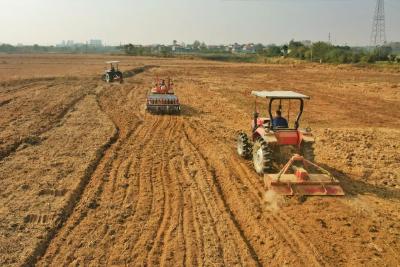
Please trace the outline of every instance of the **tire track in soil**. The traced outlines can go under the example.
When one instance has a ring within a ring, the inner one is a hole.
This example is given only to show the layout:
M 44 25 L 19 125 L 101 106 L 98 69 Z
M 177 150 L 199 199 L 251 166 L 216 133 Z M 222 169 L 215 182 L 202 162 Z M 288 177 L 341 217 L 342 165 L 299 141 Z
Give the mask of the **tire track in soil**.
M 328 265 L 328 263 L 324 261 L 322 257 L 315 247 L 310 243 L 305 242 L 306 238 L 299 233 L 296 233 L 294 230 L 290 229 L 290 220 L 283 211 L 275 212 L 272 211 L 268 214 L 273 221 L 273 226 L 277 233 L 288 242 L 290 242 L 290 246 L 293 251 L 302 251 L 302 255 L 306 255 L 308 259 L 308 263 L 311 263 L 315 265 Z M 250 177 L 254 177 L 254 175 L 238 160 L 234 157 L 231 158 L 230 166 L 242 177 L 246 177 L 248 178 L 241 181 L 245 181 L 247 186 L 251 188 L 253 192 L 252 193 L 255 200 L 259 200 L 261 205 L 263 205 L 262 200 L 259 196 L 264 196 L 264 190 L 259 189 L 264 188 L 264 186 L 259 178 L 256 185 Z M 264 220 L 265 224 L 268 222 Z M 311 250 L 313 253 L 308 252 Z M 278 228 L 283 228 L 282 230 Z
M 104 184 L 108 179 L 113 168 L 113 165 L 116 158 L 127 137 L 135 136 L 135 132 L 139 133 L 141 129 L 140 125 L 141 121 L 137 122 L 134 126 L 135 131 L 127 130 L 118 123 L 114 116 L 107 111 L 107 106 L 100 105 L 103 112 L 109 115 L 112 121 L 118 125 L 118 129 L 122 129 L 120 131 L 123 138 L 119 138 L 118 142 L 113 147 L 104 157 L 96 172 L 93 176 L 93 178 L 89 187 L 85 193 L 85 198 L 81 202 L 79 206 L 71 217 L 68 226 L 62 235 L 61 241 L 56 242 L 55 249 L 51 250 L 56 252 L 46 258 L 47 263 L 53 260 L 64 246 L 63 241 L 67 240 L 71 236 L 73 238 L 77 236 L 79 237 L 79 233 L 75 236 L 74 230 L 87 216 L 91 209 L 96 208 L 98 204 L 97 200 L 103 193 Z
M 0 151 L 0 161 L 14 153 L 21 145 L 25 143 L 29 143 L 32 135 L 35 136 L 39 136 L 44 134 L 48 132 L 57 126 L 62 126 L 62 123 L 66 115 L 74 109 L 78 104 L 81 101 L 87 96 L 91 94 L 90 92 L 93 91 L 96 86 L 91 85 L 91 89 L 88 90 L 88 92 L 83 93 L 74 98 L 68 103 L 66 103 L 55 117 L 51 120 L 50 124 L 45 127 L 41 129 L 31 133 L 31 135 L 21 139 L 9 145 L 4 149 Z M 31 88 L 31 83 L 23 87 L 32 90 L 37 90 L 37 88 Z M 64 85 L 64 82 L 57 84 L 53 86 L 59 86 Z M 11 100 L 7 102 L 8 104 Z
M 221 177 L 235 177 L 236 181 L 231 183 L 225 180 L 221 189 L 221 193 L 226 192 L 242 192 L 237 194 L 240 203 L 245 203 L 244 207 L 251 207 L 250 210 L 254 210 L 258 223 L 254 224 L 251 233 L 253 237 L 256 232 L 262 237 L 261 240 L 270 240 L 271 236 L 266 235 L 265 233 L 270 233 L 283 243 L 285 247 L 287 247 L 291 250 L 285 254 L 289 255 L 296 255 L 297 251 L 302 251 L 302 255 L 304 255 L 306 259 L 291 259 L 299 261 L 301 265 L 309 265 L 318 266 L 326 264 L 315 248 L 312 245 L 305 242 L 305 238 L 298 235 L 291 230 L 288 222 L 281 217 L 285 215 L 268 212 L 269 217 L 265 217 L 262 209 L 263 205 L 262 201 L 263 191 L 257 188 L 264 188 L 260 181 L 256 186 L 250 182 L 250 177 L 254 177 L 253 174 L 239 169 L 240 163 L 231 158 L 229 162 L 225 162 L 224 168 L 216 168 L 216 172 L 222 173 Z M 206 131 L 200 126 L 196 127 L 189 123 L 185 130 L 188 132 L 193 131 L 197 135 L 188 133 L 191 137 L 202 136 L 202 140 L 207 140 L 203 134 Z M 232 213 L 234 214 L 245 214 L 249 212 L 245 209 L 238 211 Z M 203 141 L 198 147 L 202 147 L 206 150 L 206 145 Z M 255 255 L 263 255 L 267 254 L 259 250 Z M 214 157 L 212 162 L 217 162 L 221 160 Z M 215 151 L 215 147 L 219 147 L 214 144 L 214 148 L 207 148 Z M 252 190 L 248 193 L 245 193 L 249 187 Z M 255 217 L 250 212 L 249 217 Z M 240 207 L 244 204 L 233 206 Z M 243 193 L 243 187 L 247 189 Z M 274 231 L 268 228 L 272 226 Z M 268 244 L 271 248 L 273 244 Z M 216 180 L 218 183 L 218 174 Z M 286 255 L 281 258 L 287 258 Z M 256 205 L 253 203 L 259 203 Z M 312 249 L 310 251 L 310 245 Z M 225 190 L 223 189 L 225 185 Z
M 239 249 L 232 239 L 233 248 L 229 248 L 226 252 L 239 251 L 243 251 L 243 248 L 247 253 L 247 257 L 252 259 L 254 265 L 261 266 L 261 263 L 259 259 L 257 254 L 249 241 L 243 234 L 243 232 L 240 226 L 237 222 L 234 216 L 223 195 L 221 194 L 220 187 L 214 178 L 215 174 L 214 173 L 215 171 L 213 167 L 209 165 L 203 154 L 199 151 L 198 147 L 192 141 L 190 135 L 187 130 L 185 124 L 185 128 L 183 129 L 186 141 L 189 146 L 192 150 L 192 153 L 196 154 L 196 166 L 202 166 L 201 170 L 205 178 L 204 180 L 209 182 L 204 185 L 203 188 L 208 189 L 212 189 L 214 195 L 215 195 L 214 199 L 218 200 L 220 207 L 220 216 L 224 216 L 224 223 L 230 222 L 231 228 L 232 229 L 230 234 L 225 234 L 225 238 L 234 235 L 233 233 L 236 233 L 235 240 L 240 240 L 246 245 Z M 233 255 L 229 255 L 226 260 L 235 256 Z M 239 255 L 236 255 L 239 262 L 241 260 Z M 202 200 L 210 198 L 206 195 Z M 211 210 L 215 210 L 217 208 L 213 207 Z M 238 264 L 235 261 L 234 264 Z
M 123 254 L 135 254 L 130 251 L 135 244 L 137 239 L 139 238 L 137 230 L 143 222 L 149 218 L 152 207 L 147 204 L 153 202 L 153 191 L 154 183 L 148 176 L 149 173 L 147 169 L 143 170 L 143 166 L 145 162 L 151 162 L 151 159 L 152 153 L 146 153 L 153 142 L 154 138 L 160 132 L 156 131 L 159 129 L 159 121 L 158 119 L 153 122 L 152 126 L 145 129 L 142 134 L 134 137 L 133 140 L 134 145 L 131 151 L 141 151 L 141 154 L 131 166 L 136 166 L 133 173 L 125 174 L 129 177 L 136 176 L 138 181 L 136 184 L 139 184 L 138 195 L 135 201 L 134 208 L 130 205 L 129 210 L 134 211 L 124 219 L 124 223 L 126 230 L 123 235 L 116 237 L 114 248 L 109 248 L 111 252 L 105 254 L 118 255 L 120 250 L 117 248 L 123 247 Z M 119 260 L 117 256 L 116 259 L 111 259 L 111 264 L 118 264 Z M 107 194 L 105 194 L 104 202 L 108 202 Z M 112 218 L 110 218 L 110 223 L 112 224 Z M 136 140 L 143 140 L 140 143 Z M 126 201 L 125 196 L 122 202 Z M 132 261 L 130 260 L 124 263 L 128 263 Z M 133 187 L 130 184 L 128 188 Z M 146 157 L 141 156 L 146 154 Z M 123 243 L 122 245 L 118 243 Z
M 172 218 L 179 218 L 177 214 L 182 208 L 180 188 L 176 186 L 176 180 L 171 177 L 169 165 L 172 158 L 171 156 L 174 145 L 174 139 L 177 138 L 176 132 L 177 124 L 176 118 L 172 118 L 174 123 L 171 126 L 167 125 L 168 129 L 166 129 L 166 139 L 163 141 L 161 155 L 162 153 L 161 160 L 160 176 L 163 177 L 163 181 L 164 195 L 163 215 L 153 243 L 147 257 L 147 265 L 158 265 L 161 263 L 164 265 L 167 257 L 165 252 L 168 248 L 168 246 L 171 242 L 170 238 L 172 231 L 179 226 L 176 224 L 172 224 Z M 168 244 L 166 249 L 163 244 Z M 161 255 L 158 260 L 157 255 Z
M 165 214 L 165 208 L 168 204 L 169 198 L 167 191 L 168 189 L 163 181 L 168 174 L 165 170 L 166 158 L 164 158 L 166 155 L 165 149 L 167 149 L 167 145 L 165 143 L 165 131 L 170 132 L 171 121 L 171 117 L 161 117 L 161 122 L 158 126 L 156 132 L 152 133 L 153 138 L 151 139 L 149 147 L 151 149 L 150 153 L 145 154 L 144 163 L 144 168 L 150 168 L 150 179 L 152 183 L 152 197 L 148 216 L 133 247 L 133 252 L 141 251 L 141 253 L 136 255 L 135 264 L 145 265 L 146 261 L 147 255 L 151 250 L 154 244 L 158 229 L 162 226 L 162 221 Z
M 138 166 L 138 171 L 134 172 L 138 174 L 139 184 L 140 186 L 138 199 L 135 205 L 135 211 L 126 218 L 126 222 L 125 228 L 127 229 L 123 235 L 116 240 L 116 244 L 109 254 L 114 255 L 118 255 L 119 248 L 123 246 L 124 255 L 128 257 L 131 253 L 131 250 L 136 243 L 138 238 L 137 231 L 143 221 L 146 221 L 149 217 L 151 208 L 146 204 L 152 203 L 153 191 L 153 180 L 149 184 L 148 170 L 142 170 L 144 161 L 150 162 L 151 159 L 140 156 L 137 163 L 134 164 Z M 141 151 L 141 154 L 145 155 L 149 148 L 148 148 L 152 143 L 158 126 L 159 120 L 156 120 L 153 125 L 155 128 L 148 129 L 146 133 L 147 140 L 143 140 L 143 142 L 136 151 Z M 117 259 L 111 262 L 112 264 L 116 264 L 120 261 Z M 123 262 L 128 263 L 133 260 L 131 259 L 127 260 Z
M 130 220 L 135 220 L 138 216 L 140 219 L 142 215 L 147 213 L 149 211 L 143 205 L 143 200 L 149 200 L 146 199 L 148 191 L 152 192 L 154 186 L 150 183 L 146 183 L 145 179 L 141 173 L 140 168 L 143 158 L 141 157 L 136 157 L 135 154 L 131 153 L 132 157 L 128 159 L 134 163 L 127 163 L 138 168 L 137 175 L 133 175 L 127 174 L 128 178 L 134 177 L 134 180 L 130 179 L 127 188 L 131 188 L 135 186 L 135 184 L 139 184 L 138 192 L 137 196 L 132 196 L 132 203 L 126 203 L 126 198 L 127 194 L 123 193 L 121 197 L 115 199 L 115 195 L 119 197 L 120 193 L 112 190 L 103 193 L 101 202 L 105 204 L 105 208 L 126 207 L 127 213 L 120 217 L 116 219 L 120 220 L 124 224 L 126 229 L 137 229 L 137 226 L 130 225 Z M 131 136 L 131 142 L 137 142 L 137 140 L 142 140 L 146 143 L 150 143 L 152 137 L 152 133 L 157 129 L 158 120 L 156 120 L 151 127 L 144 127 L 136 135 Z M 111 244 L 111 245 L 107 245 L 105 249 L 106 255 L 118 255 L 112 245 L 113 244 L 118 244 L 120 242 L 124 243 L 124 240 L 127 235 L 131 239 L 129 234 L 125 235 L 116 236 Z M 108 213 L 106 218 L 107 225 L 112 225 L 115 220 L 115 218 Z M 133 151 L 146 151 L 147 146 L 144 146 L 140 149 L 136 149 Z M 115 180 L 117 177 L 110 177 L 110 180 Z M 114 264 L 112 261 L 110 264 Z M 124 155 L 121 156 L 123 159 Z M 147 201 L 144 201 L 145 204 Z
M 225 244 L 230 243 L 226 249 L 222 248 L 222 257 L 224 260 L 223 264 L 227 265 L 238 264 L 245 265 L 249 264 L 249 259 L 251 259 L 253 265 L 262 266 L 257 254 L 249 241 L 244 235 L 242 230 L 225 199 L 222 193 L 220 186 L 215 178 L 215 170 L 208 162 L 197 146 L 192 142 L 191 137 L 187 130 L 184 127 L 183 131 L 186 142 L 186 146 L 190 149 L 189 155 L 195 155 L 194 160 L 194 166 L 198 167 L 202 178 L 197 180 L 196 186 L 202 193 L 202 197 L 203 203 L 198 205 L 200 207 L 207 206 L 207 212 L 213 225 L 217 224 L 218 228 L 214 227 L 213 229 L 216 233 L 219 239 L 217 242 L 220 244 Z M 240 250 L 244 255 L 237 254 Z M 220 242 L 222 238 L 225 238 L 224 242 Z M 220 214 L 212 214 L 216 211 Z M 247 259 L 243 264 L 243 258 Z M 191 172 L 188 168 L 186 173 Z M 218 223 L 222 221 L 224 223 Z
M 189 266 L 204 266 L 204 246 L 203 241 L 202 228 L 196 216 L 196 207 L 193 198 L 195 194 L 193 190 L 190 186 L 191 184 L 190 179 L 182 179 L 182 173 L 185 177 L 189 177 L 189 174 L 185 173 L 184 161 L 182 160 L 183 154 L 180 144 L 181 136 L 175 140 L 174 145 L 176 152 L 174 152 L 174 157 L 170 166 L 171 172 L 175 174 L 180 187 L 180 194 L 182 198 L 181 202 L 183 202 L 182 209 L 179 214 L 180 234 L 181 238 L 176 241 L 182 240 L 184 252 L 182 261 L 182 265 Z M 179 128 L 177 128 L 178 133 L 182 133 L 182 124 L 180 120 Z
M 32 266 L 36 265 L 46 252 L 50 244 L 57 234 L 64 226 L 68 221 L 76 206 L 79 202 L 87 186 L 90 181 L 91 177 L 96 170 L 102 160 L 103 156 L 107 153 L 111 146 L 118 140 L 119 132 L 117 128 L 114 133 L 106 143 L 96 151 L 96 158 L 89 165 L 85 170 L 84 175 L 81 179 L 78 186 L 71 194 L 69 198 L 64 206 L 61 210 L 61 212 L 57 220 L 57 223 L 54 228 L 49 230 L 47 234 L 43 240 L 32 252 L 22 264 L 22 266 Z

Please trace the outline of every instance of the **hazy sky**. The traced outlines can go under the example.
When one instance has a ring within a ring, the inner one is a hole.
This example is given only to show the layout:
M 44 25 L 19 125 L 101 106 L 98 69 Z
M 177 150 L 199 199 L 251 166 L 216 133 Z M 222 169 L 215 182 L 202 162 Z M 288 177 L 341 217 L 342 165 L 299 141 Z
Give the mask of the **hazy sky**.
M 30 0 L 0 0 L 0 42 L 13 44 L 20 43 L 56 44 L 64 40 L 73 40 L 83 42 L 89 39 L 101 39 L 109 44 L 130 43 L 150 44 L 155 43 L 171 43 L 173 39 L 191 44 L 196 39 L 212 44 L 255 42 L 281 44 L 291 39 L 302 40 L 328 40 L 328 33 L 331 32 L 332 41 L 337 44 L 363 45 L 369 43 L 372 20 L 376 0 L 197 0 Z M 386 0 L 387 33 L 388 41 L 396 40 L 400 42 L 400 0 Z

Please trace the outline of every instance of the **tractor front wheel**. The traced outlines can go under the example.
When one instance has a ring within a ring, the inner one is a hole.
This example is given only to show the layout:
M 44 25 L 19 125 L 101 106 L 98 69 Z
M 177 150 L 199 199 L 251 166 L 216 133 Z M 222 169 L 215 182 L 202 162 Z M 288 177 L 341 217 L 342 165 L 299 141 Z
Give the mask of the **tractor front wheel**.
M 261 138 L 260 138 L 254 143 L 253 148 L 253 164 L 255 169 L 258 174 L 263 174 L 269 172 L 272 168 L 273 160 L 272 156 L 273 152 L 272 150 L 265 141 Z
M 106 73 L 105 77 L 105 81 L 108 83 L 109 83 L 113 80 L 112 79 L 109 73 Z
M 238 134 L 237 141 L 237 154 L 243 158 L 248 159 L 251 157 L 252 153 L 252 149 L 248 138 L 246 134 L 242 132 Z
M 314 147 L 314 143 L 310 143 L 306 142 L 308 143 L 302 143 L 301 148 L 301 153 L 304 158 L 309 161 L 314 162 L 315 158 Z

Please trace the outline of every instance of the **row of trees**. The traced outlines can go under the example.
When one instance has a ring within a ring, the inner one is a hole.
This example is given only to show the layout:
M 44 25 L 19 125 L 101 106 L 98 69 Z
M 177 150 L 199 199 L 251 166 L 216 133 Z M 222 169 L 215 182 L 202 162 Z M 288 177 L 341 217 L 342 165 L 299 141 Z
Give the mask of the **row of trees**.
M 157 46 L 153 47 L 138 45 L 128 44 L 118 48 L 125 52 L 125 54 L 135 56 L 154 56 L 154 55 L 166 57 L 172 56 L 172 51 L 171 47 L 162 45 Z
M 390 46 L 382 47 L 378 47 L 373 49 L 359 48 L 354 48 L 347 46 L 337 46 L 324 42 L 317 42 L 307 46 L 300 42 L 292 40 L 288 44 L 281 46 L 272 45 L 265 48 L 261 54 L 269 57 L 282 56 L 320 62 L 337 63 L 358 63 L 362 62 L 367 63 L 373 63 L 377 61 L 400 61 L 400 57 L 393 54 Z
M 8 44 L 0 44 L 0 52 L 7 53 L 50 53 L 48 52 L 55 53 L 92 53 L 115 52 L 119 51 L 114 47 L 109 46 L 105 47 L 93 47 L 88 45 L 74 46 L 70 47 L 48 46 L 42 46 L 37 44 L 31 45 L 15 46 Z
M 385 61 L 400 62 L 400 56 L 395 54 L 390 46 L 380 47 L 372 49 L 351 47 L 347 46 L 337 46 L 324 42 L 317 42 L 312 44 L 306 45 L 304 43 L 293 40 L 282 46 L 273 45 L 265 46 L 261 44 L 255 44 L 253 54 L 248 55 L 247 57 L 255 58 L 259 56 L 268 57 L 276 57 L 281 56 L 318 62 L 337 63 L 373 63 L 377 61 Z M 48 52 L 73 53 L 96 53 L 124 51 L 126 55 L 145 56 L 159 56 L 168 57 L 174 54 L 172 46 L 159 45 L 155 46 L 145 46 L 128 44 L 120 47 L 105 47 L 99 48 L 87 46 L 66 47 L 44 46 L 35 45 L 29 46 L 14 46 L 6 44 L 0 44 L 0 52 L 13 53 L 44 53 Z M 229 57 L 234 57 L 225 46 L 207 46 L 204 42 L 196 41 L 193 44 L 186 46 L 188 53 L 192 53 L 223 56 L 223 60 L 229 60 Z M 244 59 L 236 54 L 236 58 Z

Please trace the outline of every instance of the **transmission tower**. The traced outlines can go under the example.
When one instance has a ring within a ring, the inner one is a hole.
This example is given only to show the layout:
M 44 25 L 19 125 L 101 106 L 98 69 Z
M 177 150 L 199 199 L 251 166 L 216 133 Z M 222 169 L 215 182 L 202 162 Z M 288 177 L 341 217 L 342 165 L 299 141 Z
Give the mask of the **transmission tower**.
M 377 2 L 374 16 L 373 21 L 371 37 L 371 46 L 376 46 L 374 47 L 383 46 L 386 42 L 386 38 L 385 21 L 384 0 L 377 0 Z

